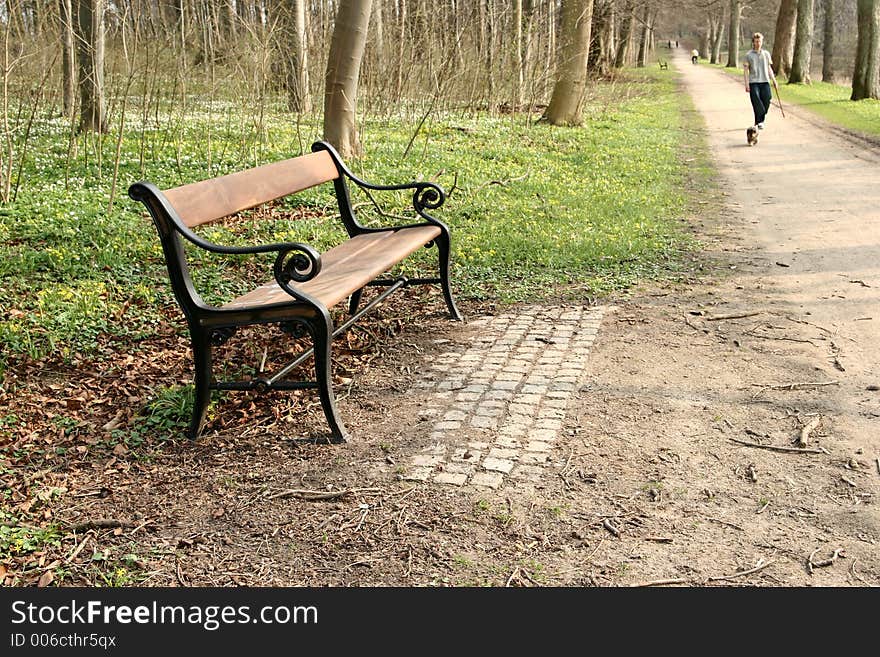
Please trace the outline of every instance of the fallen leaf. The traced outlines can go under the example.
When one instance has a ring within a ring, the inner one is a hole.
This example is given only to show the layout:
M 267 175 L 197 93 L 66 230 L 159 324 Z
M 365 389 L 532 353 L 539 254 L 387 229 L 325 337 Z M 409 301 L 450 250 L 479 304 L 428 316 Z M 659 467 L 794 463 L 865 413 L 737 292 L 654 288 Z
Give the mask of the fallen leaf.
M 41 576 L 38 582 L 38 587 L 45 587 L 50 585 L 54 580 L 54 575 L 52 570 L 48 570 Z
M 115 446 L 112 453 L 116 456 L 125 456 L 128 450 L 124 445 L 120 443 Z

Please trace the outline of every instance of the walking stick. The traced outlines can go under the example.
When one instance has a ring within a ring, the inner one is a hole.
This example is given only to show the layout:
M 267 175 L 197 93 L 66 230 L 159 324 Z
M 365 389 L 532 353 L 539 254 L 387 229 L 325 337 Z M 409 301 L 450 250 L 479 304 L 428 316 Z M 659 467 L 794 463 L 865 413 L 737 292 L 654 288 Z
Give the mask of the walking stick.
M 776 92 L 777 100 L 779 108 L 781 112 L 783 119 L 785 116 L 779 93 L 778 85 L 775 76 L 773 79 L 773 86 Z

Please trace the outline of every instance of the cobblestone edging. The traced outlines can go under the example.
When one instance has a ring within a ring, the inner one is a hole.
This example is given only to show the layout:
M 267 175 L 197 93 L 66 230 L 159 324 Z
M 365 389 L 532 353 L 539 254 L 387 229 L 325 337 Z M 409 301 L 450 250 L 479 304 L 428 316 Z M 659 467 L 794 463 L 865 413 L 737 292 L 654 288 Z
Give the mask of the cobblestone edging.
M 416 386 L 424 389 L 429 399 L 426 412 L 433 423 L 430 436 L 432 445 L 413 457 L 403 477 L 407 479 L 459 486 L 472 485 L 498 489 L 508 477 L 525 483 L 538 481 L 551 458 L 570 400 L 577 389 L 585 369 L 590 348 L 597 334 L 604 312 L 603 307 L 576 308 L 564 307 L 530 307 L 511 313 L 469 321 L 476 334 L 473 345 L 464 352 L 441 353 L 429 366 L 429 373 Z

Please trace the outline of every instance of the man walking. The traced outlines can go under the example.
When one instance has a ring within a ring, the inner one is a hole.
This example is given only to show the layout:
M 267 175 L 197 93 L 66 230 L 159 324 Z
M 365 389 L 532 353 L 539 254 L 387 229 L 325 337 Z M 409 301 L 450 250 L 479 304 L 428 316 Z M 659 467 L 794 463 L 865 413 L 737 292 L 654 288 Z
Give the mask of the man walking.
M 744 72 L 745 90 L 749 94 L 754 113 L 754 125 L 759 130 L 763 130 L 766 116 L 771 104 L 772 95 L 770 81 L 776 82 L 772 67 L 771 53 L 763 49 L 763 34 L 755 32 L 752 37 L 752 48 L 746 55 L 743 64 Z

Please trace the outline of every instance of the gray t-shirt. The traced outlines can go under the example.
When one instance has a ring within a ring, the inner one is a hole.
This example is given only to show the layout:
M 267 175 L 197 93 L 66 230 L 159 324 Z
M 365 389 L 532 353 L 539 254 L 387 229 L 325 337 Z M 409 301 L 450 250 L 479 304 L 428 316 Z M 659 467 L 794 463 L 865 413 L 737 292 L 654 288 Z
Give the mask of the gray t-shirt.
M 763 49 L 759 52 L 752 49 L 745 56 L 744 64 L 748 64 L 748 74 L 750 83 L 755 83 L 770 82 L 770 67 L 772 63 L 770 53 Z

